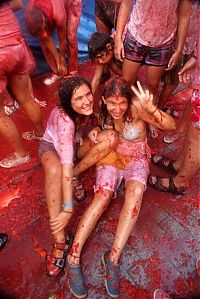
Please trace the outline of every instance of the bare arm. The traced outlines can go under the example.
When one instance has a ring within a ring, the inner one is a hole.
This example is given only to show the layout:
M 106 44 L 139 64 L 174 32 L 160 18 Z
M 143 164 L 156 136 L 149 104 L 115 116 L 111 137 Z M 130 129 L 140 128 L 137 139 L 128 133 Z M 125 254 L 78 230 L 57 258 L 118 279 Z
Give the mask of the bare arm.
M 168 69 L 170 69 L 174 67 L 177 64 L 181 54 L 182 54 L 187 33 L 190 20 L 191 9 L 192 5 L 192 1 L 188 0 L 181 0 L 179 1 L 178 12 L 178 18 L 177 37 L 177 46 L 176 50 L 173 54 L 168 64 Z
M 129 18 L 132 5 L 132 0 L 122 0 L 119 11 L 117 22 L 115 38 L 115 45 L 114 52 L 117 60 L 123 61 L 124 55 L 123 38 L 123 34 L 125 26 L 127 23 Z
M 57 68 L 58 74 L 60 71 L 59 54 L 57 49 L 56 48 L 55 44 L 51 36 L 45 31 L 39 36 L 38 37 L 43 48 L 44 47 L 49 52 L 55 62 Z
M 22 0 L 10 0 L 9 3 L 9 5 L 13 11 L 19 10 L 22 9 L 23 5 L 23 4 Z
M 52 233 L 55 234 L 66 227 L 68 225 L 72 215 L 73 210 L 72 195 L 72 184 L 73 170 L 73 166 L 67 163 L 62 165 L 62 185 L 63 197 L 63 201 L 61 204 L 63 205 L 60 212 L 57 217 L 53 219 L 50 221 L 50 225 L 52 230 Z
M 175 122 L 173 118 L 168 114 L 162 111 L 156 107 L 153 103 L 153 95 L 149 93 L 149 91 L 148 90 L 144 91 L 139 81 L 137 81 L 137 83 L 138 89 L 133 86 L 132 85 L 132 89 L 137 97 L 139 101 L 134 103 L 134 106 L 136 106 L 138 110 L 139 117 L 144 121 L 148 123 L 153 124 L 159 128 L 163 130 L 175 130 L 176 128 Z
M 96 64 L 95 67 L 95 69 L 93 77 L 91 83 L 92 91 L 94 94 L 97 88 L 100 83 L 101 78 L 103 73 L 104 67 L 104 65 L 100 64 Z

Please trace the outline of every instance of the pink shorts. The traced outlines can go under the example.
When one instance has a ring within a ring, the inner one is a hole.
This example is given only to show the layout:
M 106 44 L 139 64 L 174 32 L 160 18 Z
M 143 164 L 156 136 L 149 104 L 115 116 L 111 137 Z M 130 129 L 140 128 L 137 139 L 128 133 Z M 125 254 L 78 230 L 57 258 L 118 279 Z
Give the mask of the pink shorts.
M 23 42 L 16 45 L 3 47 L 4 48 L 0 48 L 0 92 L 2 92 L 5 88 L 7 84 L 7 80 L 8 76 L 13 75 L 28 74 L 34 69 L 35 65 L 34 59 L 32 54 L 30 50 L 26 45 L 24 41 Z
M 149 173 L 149 162 L 145 159 L 133 159 L 127 166 L 124 170 L 121 170 L 111 165 L 101 165 L 97 167 L 96 172 L 96 183 L 94 188 L 94 192 L 95 192 L 101 189 L 108 190 L 115 192 L 116 192 L 123 178 L 124 179 L 126 183 L 127 181 L 132 180 L 141 182 L 145 187 L 146 189 L 146 184 Z

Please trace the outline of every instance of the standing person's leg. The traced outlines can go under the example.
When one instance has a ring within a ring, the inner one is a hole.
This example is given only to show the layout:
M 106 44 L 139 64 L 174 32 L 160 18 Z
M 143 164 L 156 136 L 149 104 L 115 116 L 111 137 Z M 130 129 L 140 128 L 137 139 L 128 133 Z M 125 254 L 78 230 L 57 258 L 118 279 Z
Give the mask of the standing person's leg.
M 152 93 L 154 98 L 154 104 L 157 104 L 158 102 L 158 89 L 161 77 L 165 69 L 165 66 L 162 67 L 158 66 L 152 66 L 148 65 L 147 68 L 147 79 L 146 83 L 148 90 L 149 88 L 150 93 Z
M 169 83 L 168 85 L 168 83 L 164 83 L 164 84 L 162 88 L 161 95 L 160 93 L 158 107 L 161 111 L 162 110 L 164 109 L 167 102 L 169 98 L 178 85 L 178 83 L 176 84 Z
M 62 193 L 62 176 L 61 165 L 56 151 L 49 150 L 43 153 L 41 159 L 42 165 L 44 169 L 45 175 L 45 192 L 50 220 L 54 219 L 58 216 L 61 211 L 63 198 Z M 66 244 L 64 228 L 57 233 L 53 235 L 54 241 L 54 246 L 50 256 L 48 256 L 47 261 L 46 268 L 47 274 L 51 277 L 57 277 L 64 268 L 66 255 L 70 244 Z
M 0 161 L 0 166 L 3 167 L 8 168 L 20 165 L 30 161 L 30 157 L 27 151 L 24 147 L 22 142 L 21 137 L 15 125 L 11 119 L 5 114 L 4 110 L 3 105 L 0 98 L 0 134 L 2 134 L 7 140 L 10 144 L 14 151 L 14 155 L 11 156 Z
M 125 80 L 130 84 L 135 84 L 135 83 L 137 79 L 137 74 L 139 69 L 141 65 L 141 63 L 136 62 L 126 59 L 124 59 L 124 61 L 122 65 L 122 75 Z
M 74 75 L 78 73 L 78 48 L 77 31 L 80 20 L 81 13 L 82 7 L 82 1 L 78 1 L 74 4 L 75 1 L 72 1 L 71 5 L 67 10 L 66 32 L 67 46 L 68 51 L 69 73 L 70 75 Z
M 195 173 L 196 173 L 200 166 L 200 133 L 199 129 L 195 128 L 191 122 L 188 132 L 187 136 L 187 140 L 184 145 L 183 151 L 185 154 L 181 167 L 177 175 L 173 178 L 174 184 L 178 187 L 188 187 L 189 183 L 190 180 Z M 179 164 L 177 160 L 174 164 L 175 165 Z
M 28 74 L 21 74 L 17 75 L 14 75 L 10 76 L 9 81 L 9 85 L 15 97 L 25 110 L 27 114 L 33 125 L 35 131 L 35 135 L 39 137 L 43 135 L 44 130 L 42 125 L 42 121 L 40 108 L 38 104 L 33 100 L 30 94 L 29 87 L 29 82 L 30 78 Z

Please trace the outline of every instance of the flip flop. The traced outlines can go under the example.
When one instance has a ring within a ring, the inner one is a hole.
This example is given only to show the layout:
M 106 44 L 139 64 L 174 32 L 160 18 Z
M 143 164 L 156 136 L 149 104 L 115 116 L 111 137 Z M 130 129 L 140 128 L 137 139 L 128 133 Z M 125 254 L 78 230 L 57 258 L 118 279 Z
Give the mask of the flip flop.
M 25 140 L 31 141 L 32 140 L 41 141 L 43 137 L 44 136 L 37 136 L 34 131 L 27 131 L 23 133 L 22 136 Z

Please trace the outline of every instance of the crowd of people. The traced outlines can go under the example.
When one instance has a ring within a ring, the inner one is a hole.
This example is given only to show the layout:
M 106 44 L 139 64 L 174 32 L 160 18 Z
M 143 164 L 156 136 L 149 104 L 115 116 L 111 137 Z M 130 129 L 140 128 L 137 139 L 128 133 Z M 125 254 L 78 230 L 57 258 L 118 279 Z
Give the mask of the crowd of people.
M 185 0 L 109 0 L 95 0 L 95 16 L 97 32 L 88 37 L 88 54 L 95 68 L 91 83 L 78 75 L 78 50 L 77 31 L 81 14 L 82 1 L 52 0 L 29 0 L 25 18 L 30 33 L 38 38 L 45 57 L 54 74 L 43 83 L 49 85 L 60 79 L 59 96 L 60 104 L 51 111 L 45 129 L 42 123 L 41 103 L 34 98 L 30 76 L 35 66 L 33 56 L 25 40 L 14 12 L 22 7 L 22 0 L 0 0 L 0 133 L 7 139 L 13 150 L 13 154 L 0 161 L 0 167 L 11 168 L 29 162 L 31 158 L 14 123 L 6 113 L 4 94 L 8 93 L 13 100 L 25 110 L 33 126 L 33 131 L 24 132 L 22 136 L 26 139 L 39 141 L 39 155 L 45 176 L 44 186 L 51 228 L 54 240 L 53 248 L 46 261 L 47 276 L 55 278 L 63 272 L 66 266 L 69 276 L 70 291 L 78 298 L 84 298 L 88 295 L 81 267 L 81 253 L 85 243 L 102 215 L 124 179 L 125 184 L 124 199 L 112 247 L 101 257 L 106 273 L 105 279 L 106 289 L 110 297 L 116 298 L 120 295 L 119 280 L 119 262 L 122 252 L 138 218 L 144 193 L 148 182 L 150 186 L 160 191 L 184 195 L 189 190 L 189 182 L 198 170 L 200 165 L 199 148 L 200 108 L 200 16 L 199 1 Z M 174 131 L 168 140 L 178 140 L 174 136 L 182 136 L 183 132 L 177 129 L 173 116 L 166 112 L 166 104 L 170 95 L 178 85 L 178 80 L 182 83 L 192 84 L 192 96 L 182 120 L 184 131 L 184 143 L 180 154 L 175 162 L 159 154 L 152 156 L 148 143 L 148 138 L 157 138 L 159 130 Z M 93 199 L 82 216 L 74 237 L 64 232 L 73 217 L 74 200 L 81 201 L 86 197 L 86 191 L 79 178 L 79 174 L 96 164 L 96 180 Z M 150 173 L 150 162 L 171 172 L 170 177 L 161 177 Z M 95 91 L 103 83 L 102 96 L 97 115 L 94 111 Z M 146 65 L 146 81 L 141 84 L 138 80 L 138 71 L 142 65 Z M 52 36 L 54 28 L 58 33 L 59 48 L 55 43 Z M 158 92 L 161 80 L 165 82 L 162 93 Z M 7 240 L 3 234 L 2 239 L 5 244 Z

